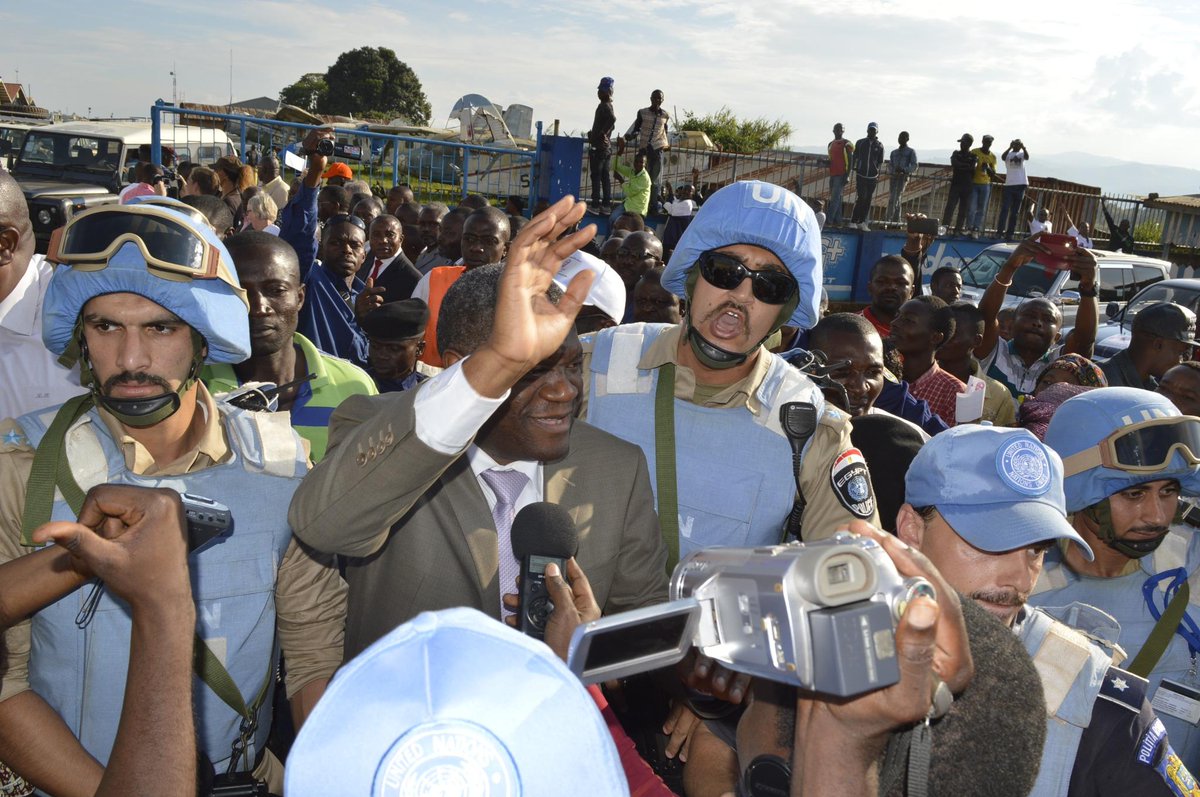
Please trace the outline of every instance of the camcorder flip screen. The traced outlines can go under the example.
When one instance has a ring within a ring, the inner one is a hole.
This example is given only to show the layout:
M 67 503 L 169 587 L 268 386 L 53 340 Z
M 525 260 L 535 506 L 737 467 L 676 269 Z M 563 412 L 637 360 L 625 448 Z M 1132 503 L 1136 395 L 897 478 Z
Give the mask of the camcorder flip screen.
M 689 598 L 617 614 L 580 626 L 575 630 L 568 653 L 568 668 L 585 684 L 601 682 L 669 666 L 679 661 L 691 647 L 700 615 L 700 605 L 695 599 Z

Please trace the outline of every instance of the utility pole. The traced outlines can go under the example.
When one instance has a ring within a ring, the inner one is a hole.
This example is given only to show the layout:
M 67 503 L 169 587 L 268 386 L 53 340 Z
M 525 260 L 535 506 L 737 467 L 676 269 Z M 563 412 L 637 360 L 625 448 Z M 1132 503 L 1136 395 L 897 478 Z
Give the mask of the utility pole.
M 170 74 L 172 78 L 172 95 L 173 99 L 172 104 L 178 108 L 177 76 L 176 69 L 176 65 L 173 61 L 173 66 Z

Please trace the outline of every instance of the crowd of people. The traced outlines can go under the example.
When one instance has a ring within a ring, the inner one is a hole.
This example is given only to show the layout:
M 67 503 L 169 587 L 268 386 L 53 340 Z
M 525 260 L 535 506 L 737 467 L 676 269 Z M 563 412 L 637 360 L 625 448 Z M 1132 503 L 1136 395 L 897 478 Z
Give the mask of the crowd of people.
M 318 147 L 333 131 L 312 129 L 298 146 L 307 168 L 289 187 L 270 153 L 188 169 L 176 199 L 149 166 L 120 203 L 77 214 L 38 255 L 24 196 L 12 177 L 0 172 L 0 620 L 0 795 L 193 794 L 360 794 L 383 782 L 399 792 L 449 776 L 467 793 L 918 795 L 969 793 L 1057 795 L 1192 795 L 1200 756 L 1197 608 L 1188 583 L 1200 568 L 1191 497 L 1200 491 L 1200 384 L 1195 315 L 1167 302 L 1139 312 L 1127 351 L 1102 364 L 1091 361 L 1098 317 L 1096 256 L 1083 245 L 1070 256 L 1081 299 L 1074 328 L 1063 340 L 1059 306 L 1030 298 L 1003 315 L 1015 273 L 1046 250 L 1037 231 L 1017 246 L 977 305 L 961 301 L 962 278 L 943 268 L 920 290 L 929 235 L 911 232 L 901 252 L 874 263 L 862 311 L 829 313 L 823 283 L 820 222 L 809 203 L 779 185 L 741 180 L 702 195 L 694 184 L 674 187 L 661 231 L 647 226 L 667 138 L 660 90 L 623 137 L 638 148 L 621 207 L 598 180 L 593 203 L 614 216 L 604 239 L 569 196 L 536 212 L 467 195 L 457 207 L 419 202 L 407 184 L 378 197 Z M 877 544 L 902 576 L 927 578 L 935 592 L 909 601 L 882 656 L 898 659 L 899 683 L 846 701 L 755 678 L 693 651 L 675 670 L 586 690 L 563 666 L 574 628 L 603 616 L 663 604 L 674 565 L 704 549 L 821 541 L 847 530 Z M 521 563 L 512 541 L 520 510 L 543 501 L 563 508 L 579 532 L 575 555 L 545 571 L 554 606 L 541 643 L 502 627 L 516 624 Z M 840 183 L 859 181 L 852 224 L 862 224 L 885 159 L 875 124 L 852 146 L 835 126 Z M 593 136 L 593 172 L 609 173 L 613 79 L 602 79 Z M 917 160 L 903 133 L 889 163 L 894 209 Z M 973 180 L 958 198 L 960 228 L 988 198 Z

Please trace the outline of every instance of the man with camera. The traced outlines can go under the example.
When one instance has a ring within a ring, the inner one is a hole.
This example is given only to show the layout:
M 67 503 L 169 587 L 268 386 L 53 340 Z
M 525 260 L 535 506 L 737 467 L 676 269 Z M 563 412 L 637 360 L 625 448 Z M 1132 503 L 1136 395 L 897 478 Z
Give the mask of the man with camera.
M 1005 163 L 1006 171 L 1001 206 L 996 229 L 997 235 L 1003 235 L 1005 241 L 1012 241 L 1019 215 L 1022 211 L 1024 195 L 1028 187 L 1028 180 L 1025 164 L 1029 158 L 1028 150 L 1020 139 L 1013 139 L 1002 154 L 1000 159 Z
M 1094 344 L 1098 317 L 1097 290 L 1098 274 L 1096 256 L 1087 249 L 1077 248 L 1063 266 L 1078 275 L 1080 299 L 1074 329 L 1065 342 L 1058 343 L 1061 312 L 1054 303 L 1044 298 L 1028 298 L 1017 306 L 1013 322 L 1011 340 L 1000 339 L 998 317 L 1006 292 L 1018 270 L 1039 255 L 1050 257 L 1051 253 L 1034 235 L 1023 241 L 1000 267 L 977 306 L 984 317 L 984 334 L 974 353 L 987 375 L 1005 385 L 1016 399 L 1031 395 L 1039 378 L 1052 362 L 1063 354 L 1074 353 L 1090 358 Z
M 42 335 L 48 350 L 77 356 L 87 392 L 58 407 L 46 408 L 0 422 L 0 560 L 16 560 L 37 546 L 31 532 L 46 520 L 74 520 L 82 509 L 85 489 L 102 482 L 163 486 L 226 506 L 237 528 L 194 552 L 196 616 L 194 644 L 201 657 L 195 689 L 200 748 L 231 785 L 266 781 L 278 788 L 282 767 L 264 749 L 271 718 L 270 688 L 277 664 L 276 615 L 319 614 L 342 599 L 335 572 L 330 579 L 294 546 L 284 516 L 289 497 L 306 469 L 305 450 L 284 416 L 246 412 L 214 400 L 196 377 L 203 362 L 238 363 L 250 354 L 246 296 L 236 279 L 228 252 L 207 226 L 169 208 L 142 204 L 99 207 L 78 215 L 52 238 L 48 259 L 60 264 L 45 296 Z M 0 693 L 0 756 L 37 786 L 53 794 L 92 794 L 115 747 L 133 627 L 124 603 L 96 587 L 68 595 L 6 632 L 10 659 Z M 336 661 L 341 626 L 316 621 L 279 644 L 288 651 L 298 637 L 311 651 L 324 650 Z

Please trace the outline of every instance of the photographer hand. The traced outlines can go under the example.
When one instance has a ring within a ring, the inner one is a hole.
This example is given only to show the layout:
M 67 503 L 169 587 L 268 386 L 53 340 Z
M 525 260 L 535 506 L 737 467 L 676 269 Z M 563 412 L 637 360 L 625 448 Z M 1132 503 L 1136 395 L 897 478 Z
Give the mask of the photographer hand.
M 740 704 L 746 695 L 751 679 L 749 675 L 732 671 L 710 658 L 699 653 L 693 648 L 692 652 L 680 662 L 679 667 L 683 682 L 688 687 L 733 704 Z
M 99 485 L 88 492 L 77 522 L 55 521 L 45 524 L 33 532 L 35 542 L 53 542 L 69 552 L 74 565 L 88 570 L 104 581 L 110 590 L 134 606 L 165 605 L 193 605 L 186 558 L 185 522 L 180 497 L 174 490 L 115 485 Z
M 132 612 L 129 668 L 120 722 L 108 764 L 96 793 L 97 797 L 137 794 L 185 794 L 195 790 L 197 757 L 191 683 L 195 612 L 188 573 L 184 515 L 179 495 L 172 490 L 101 484 L 88 492 L 77 522 L 52 522 L 39 527 L 32 536 L 40 542 L 54 541 L 92 569 L 113 592 L 129 602 Z
M 320 184 L 327 161 L 327 157 L 317 152 L 317 143 L 322 139 L 334 140 L 335 136 L 332 128 L 315 128 L 308 131 L 301 144 L 301 152 L 307 157 L 308 163 L 303 179 L 305 185 L 314 188 Z
M 873 539 L 883 547 L 902 575 L 925 577 L 937 590 L 937 602 L 921 596 L 910 603 L 896 629 L 896 648 L 902 679 L 895 685 L 844 701 L 821 700 L 802 693 L 797 702 L 793 794 L 875 794 L 874 767 L 893 729 L 919 721 L 927 715 L 939 677 L 956 694 L 966 687 L 974 671 L 958 595 L 920 552 L 860 520 L 849 525 L 849 531 Z
M 545 572 L 546 584 L 554 610 L 548 619 L 544 634 L 544 641 L 561 660 L 566 661 L 571 638 L 577 626 L 599 619 L 601 612 L 586 576 L 573 557 L 566 562 L 570 585 L 562 576 L 556 564 L 548 564 Z M 519 594 L 504 594 L 502 599 L 505 606 L 515 612 L 519 610 Z M 513 627 L 517 627 L 517 614 L 506 616 L 504 622 Z

